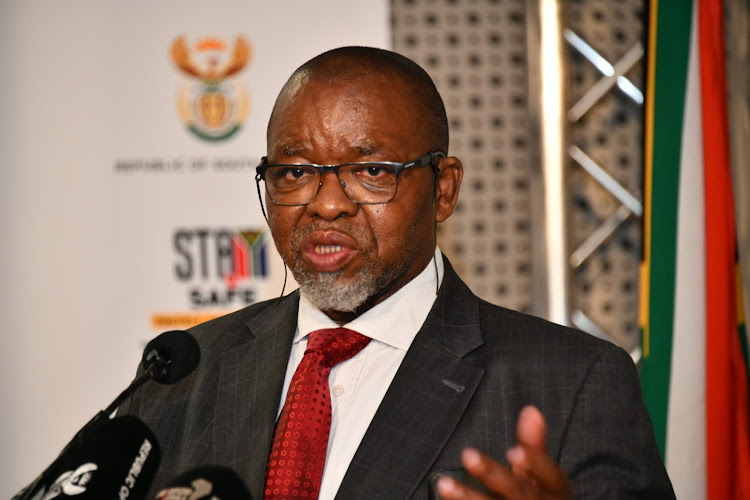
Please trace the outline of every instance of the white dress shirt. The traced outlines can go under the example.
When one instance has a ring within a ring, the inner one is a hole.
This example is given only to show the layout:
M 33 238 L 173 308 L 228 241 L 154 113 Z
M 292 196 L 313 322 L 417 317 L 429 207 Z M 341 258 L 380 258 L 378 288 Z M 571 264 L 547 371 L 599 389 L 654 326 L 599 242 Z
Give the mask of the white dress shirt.
M 332 421 L 319 499 L 326 500 L 334 498 L 355 453 L 365 433 L 412 342 L 425 320 L 437 296 L 435 265 L 431 260 L 427 267 L 416 277 L 391 296 L 344 326 L 371 338 L 371 342 L 355 356 L 332 368 L 329 378 L 332 408 Z M 309 333 L 319 329 L 340 327 L 336 323 L 301 295 L 298 318 L 298 324 L 287 368 L 280 406 L 277 415 L 281 412 L 292 377 L 304 354 Z M 444 267 L 440 250 L 436 247 L 435 256 L 438 283 L 442 282 Z

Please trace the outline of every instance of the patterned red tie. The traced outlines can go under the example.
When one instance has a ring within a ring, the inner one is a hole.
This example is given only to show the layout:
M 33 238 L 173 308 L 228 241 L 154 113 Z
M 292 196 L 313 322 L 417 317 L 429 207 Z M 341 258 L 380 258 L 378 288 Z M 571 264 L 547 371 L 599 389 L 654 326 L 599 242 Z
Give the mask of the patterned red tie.
M 272 447 L 267 466 L 265 500 L 275 500 L 299 498 L 314 500 L 318 498 L 324 466 L 332 416 L 328 377 L 332 367 L 354 356 L 368 344 L 371 339 L 356 332 L 343 328 L 316 330 L 309 334 L 307 348 L 289 386 L 286 399 L 275 429 Z

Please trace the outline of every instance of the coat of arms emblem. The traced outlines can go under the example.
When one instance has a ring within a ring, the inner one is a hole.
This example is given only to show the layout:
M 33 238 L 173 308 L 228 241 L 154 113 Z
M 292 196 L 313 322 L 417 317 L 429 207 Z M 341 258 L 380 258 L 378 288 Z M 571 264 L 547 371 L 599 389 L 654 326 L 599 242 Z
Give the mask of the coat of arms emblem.
M 172 60 L 183 73 L 192 78 L 181 86 L 178 95 L 178 106 L 181 118 L 190 132 L 203 139 L 209 141 L 219 141 L 229 138 L 240 129 L 248 113 L 248 96 L 240 83 L 229 78 L 240 72 L 250 60 L 251 54 L 249 43 L 241 36 L 236 37 L 232 47 L 222 40 L 215 37 L 207 37 L 198 41 L 191 47 L 181 35 L 173 43 L 171 49 Z

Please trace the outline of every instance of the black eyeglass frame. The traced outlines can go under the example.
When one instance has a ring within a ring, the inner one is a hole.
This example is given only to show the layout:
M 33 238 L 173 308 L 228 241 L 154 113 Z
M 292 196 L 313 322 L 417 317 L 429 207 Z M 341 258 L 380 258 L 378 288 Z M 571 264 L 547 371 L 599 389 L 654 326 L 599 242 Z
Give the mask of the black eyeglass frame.
M 275 204 L 283 206 L 303 206 L 309 204 L 317 195 L 322 184 L 323 174 L 327 172 L 334 172 L 340 183 L 342 182 L 339 176 L 339 168 L 346 166 L 369 165 L 379 165 L 393 167 L 396 177 L 396 184 L 393 195 L 388 200 L 376 202 L 360 202 L 353 200 L 357 204 L 376 204 L 387 203 L 391 201 L 395 198 L 398 188 L 398 179 L 404 170 L 418 168 L 429 165 L 432 166 L 435 177 L 440 171 L 438 164 L 438 160 L 447 156 L 441 151 L 433 151 L 417 159 L 402 163 L 382 161 L 352 162 L 336 165 L 322 165 L 302 163 L 282 164 L 268 164 L 267 156 L 262 157 L 260 163 L 256 168 L 256 174 L 255 178 L 259 199 L 264 216 L 266 216 L 262 196 L 260 185 L 260 181 L 265 179 L 265 174 L 268 169 L 272 167 L 314 167 L 319 173 L 319 178 L 318 189 L 308 202 L 291 204 L 285 203 L 278 203 L 271 197 L 266 185 L 266 191 L 271 199 Z M 344 192 L 351 201 L 349 194 L 344 189 Z

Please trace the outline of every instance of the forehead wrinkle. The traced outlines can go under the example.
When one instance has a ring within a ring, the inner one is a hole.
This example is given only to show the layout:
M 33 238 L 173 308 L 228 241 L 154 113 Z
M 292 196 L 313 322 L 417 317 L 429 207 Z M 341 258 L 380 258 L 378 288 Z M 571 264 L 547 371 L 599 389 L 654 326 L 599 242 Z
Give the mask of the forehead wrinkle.
M 308 153 L 315 152 L 315 147 L 309 142 L 303 143 L 280 143 L 275 146 L 272 152 L 282 157 L 287 157 L 304 156 Z M 356 145 L 346 148 L 357 156 L 365 157 L 375 155 L 382 149 L 375 144 L 367 144 L 363 145 Z
M 342 155 L 347 156 L 365 157 L 377 155 L 392 155 L 391 148 L 380 140 L 374 140 L 365 133 L 357 134 L 352 138 L 349 134 L 327 129 L 324 123 L 320 126 L 306 126 L 307 132 L 303 134 L 292 133 L 283 134 L 271 146 L 269 153 L 287 157 L 312 155 L 321 154 L 325 155 L 332 154 L 336 156 Z

